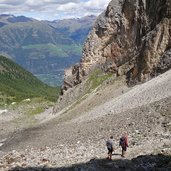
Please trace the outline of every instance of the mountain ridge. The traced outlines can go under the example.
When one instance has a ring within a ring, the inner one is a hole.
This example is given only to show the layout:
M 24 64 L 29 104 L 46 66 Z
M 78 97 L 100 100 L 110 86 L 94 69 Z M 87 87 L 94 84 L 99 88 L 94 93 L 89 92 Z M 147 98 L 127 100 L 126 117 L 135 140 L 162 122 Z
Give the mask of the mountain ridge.
M 82 48 L 82 43 L 87 35 L 93 22 L 93 19 L 89 20 L 88 18 L 85 22 L 84 25 L 78 22 L 80 34 L 77 29 L 71 34 L 77 35 L 75 40 L 70 34 L 70 30 L 66 33 L 63 31 L 66 23 L 58 30 L 58 29 L 52 26 L 51 22 L 44 21 L 40 21 L 22 16 L 17 17 L 10 15 L 0 15 L 0 21 L 3 26 L 0 27 L 0 54 L 7 56 L 11 58 L 20 65 L 29 71 L 36 75 L 45 74 L 45 73 L 55 75 L 59 75 L 60 82 L 62 82 L 63 72 L 58 73 L 58 70 L 64 70 L 64 68 L 68 67 L 79 61 L 80 59 Z M 69 25 L 67 23 L 67 28 L 76 25 L 72 23 L 72 20 L 66 20 L 71 21 Z M 53 81 L 55 86 L 57 85 L 53 79 L 50 80 Z M 80 18 L 78 21 L 82 21 Z M 78 20 L 74 20 L 74 22 Z M 45 68 L 42 66 L 46 66 Z

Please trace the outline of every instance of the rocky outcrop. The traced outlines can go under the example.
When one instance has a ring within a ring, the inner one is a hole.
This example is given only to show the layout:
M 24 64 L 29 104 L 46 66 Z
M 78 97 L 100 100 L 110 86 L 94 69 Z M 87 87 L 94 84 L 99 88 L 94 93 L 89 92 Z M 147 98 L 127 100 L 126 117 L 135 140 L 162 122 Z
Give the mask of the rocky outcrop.
M 158 64 L 157 63 L 157 67 L 153 70 L 155 71 L 153 72 L 156 77 L 157 72 L 158 73 L 163 73 L 167 71 L 169 67 L 170 69 L 171 67 L 171 61 L 170 63 L 171 57 L 171 49 L 167 51 L 166 51 L 161 58 Z
M 170 32 L 171 24 L 171 5 L 169 0 L 154 0 L 150 1 L 144 0 L 113 0 L 108 6 L 105 12 L 102 13 L 97 20 L 93 29 L 89 35 L 84 45 L 82 58 L 80 64 L 73 68 L 74 72 L 65 78 L 64 87 L 66 88 L 65 82 L 68 82 L 68 78 L 74 80 L 74 85 L 72 82 L 71 87 L 81 82 L 86 75 L 96 68 L 100 68 L 107 72 L 113 72 L 118 74 L 116 75 L 127 75 L 128 83 L 133 84 L 149 80 L 153 76 L 160 72 L 160 66 L 166 70 L 170 68 L 171 58 L 169 51 L 171 47 Z M 166 66 L 164 63 L 167 59 Z
M 164 72 L 171 68 L 171 0 L 166 0 L 112 0 L 105 11 L 99 16 L 83 47 L 83 55 L 80 63 L 70 68 L 70 72 L 66 74 L 62 90 L 62 94 L 67 94 L 69 89 L 74 87 L 82 82 L 89 76 L 92 71 L 99 68 L 105 72 L 110 72 L 117 76 L 126 75 L 128 85 L 134 85 L 140 82 L 144 82 L 159 74 Z

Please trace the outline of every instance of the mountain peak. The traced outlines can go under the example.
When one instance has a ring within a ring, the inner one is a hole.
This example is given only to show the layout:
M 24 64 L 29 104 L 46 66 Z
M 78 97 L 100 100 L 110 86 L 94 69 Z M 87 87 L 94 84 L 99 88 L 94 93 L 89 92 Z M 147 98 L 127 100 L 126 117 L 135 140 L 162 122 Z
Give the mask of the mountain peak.
M 8 21 L 12 23 L 21 22 L 26 22 L 33 21 L 33 19 L 23 16 L 21 16 L 13 17 L 15 16 L 8 18 Z
M 34 19 L 23 16 L 16 16 L 8 14 L 1 14 L 0 17 L 0 21 L 2 24 L 3 22 L 5 26 L 5 24 L 15 23 L 22 22 L 27 22 L 35 20 Z
M 14 15 L 8 14 L 0 14 L 0 18 L 5 18 L 14 17 Z

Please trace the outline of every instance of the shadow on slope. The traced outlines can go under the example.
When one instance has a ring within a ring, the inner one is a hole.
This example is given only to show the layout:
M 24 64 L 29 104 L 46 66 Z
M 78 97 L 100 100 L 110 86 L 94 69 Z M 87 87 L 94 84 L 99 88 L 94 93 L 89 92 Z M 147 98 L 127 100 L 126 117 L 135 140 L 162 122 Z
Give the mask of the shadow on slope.
M 89 162 L 85 163 L 76 164 L 69 167 L 52 168 L 46 167 L 48 166 L 40 167 L 34 167 L 22 168 L 18 167 L 11 170 L 9 171 L 126 171 L 124 170 L 131 171 L 162 171 L 167 171 L 171 170 L 171 156 L 159 155 L 146 155 L 142 156 L 138 156 L 138 157 L 131 160 L 125 159 L 119 159 L 110 161 L 106 159 L 91 159 Z

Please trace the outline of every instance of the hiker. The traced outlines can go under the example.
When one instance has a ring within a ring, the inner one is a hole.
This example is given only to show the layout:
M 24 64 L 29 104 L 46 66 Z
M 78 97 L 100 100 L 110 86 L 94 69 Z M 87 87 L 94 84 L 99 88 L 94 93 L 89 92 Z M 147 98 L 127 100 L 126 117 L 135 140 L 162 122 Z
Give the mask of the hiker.
M 110 136 L 110 140 L 109 138 L 106 142 L 106 144 L 108 151 L 108 155 L 107 159 L 111 160 L 112 158 L 112 153 L 114 149 L 113 148 L 114 143 L 113 140 L 113 136 Z
M 122 151 L 122 152 L 121 156 L 124 157 L 125 157 L 126 151 L 127 151 L 128 143 L 128 135 L 127 134 L 123 135 L 120 139 L 119 144 L 120 147 L 121 145 Z

